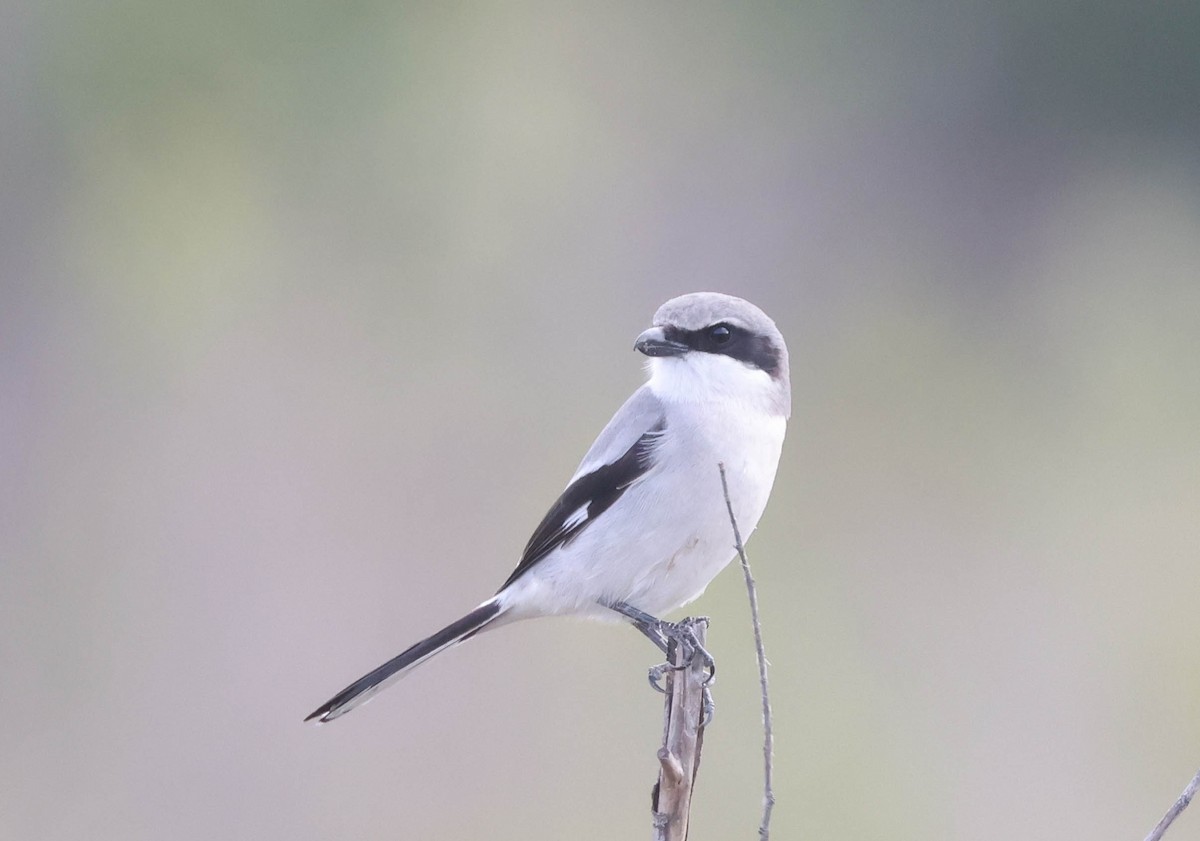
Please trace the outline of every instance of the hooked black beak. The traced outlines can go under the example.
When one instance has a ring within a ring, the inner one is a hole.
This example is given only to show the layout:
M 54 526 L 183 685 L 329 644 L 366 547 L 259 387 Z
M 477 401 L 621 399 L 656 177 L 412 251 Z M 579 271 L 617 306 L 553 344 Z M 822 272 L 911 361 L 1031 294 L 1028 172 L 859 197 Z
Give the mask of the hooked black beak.
M 688 345 L 667 338 L 662 327 L 653 327 L 640 334 L 635 343 L 635 349 L 645 355 L 652 357 L 663 357 L 684 355 L 690 349 Z

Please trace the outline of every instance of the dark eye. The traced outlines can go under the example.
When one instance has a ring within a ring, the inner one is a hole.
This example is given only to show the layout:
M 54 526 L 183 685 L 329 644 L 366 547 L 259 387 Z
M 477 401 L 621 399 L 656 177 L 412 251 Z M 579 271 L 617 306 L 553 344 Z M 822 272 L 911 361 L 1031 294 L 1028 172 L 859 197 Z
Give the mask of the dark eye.
M 709 336 L 715 344 L 721 345 L 727 343 L 732 337 L 732 332 L 728 326 L 724 324 L 717 324 L 709 329 Z

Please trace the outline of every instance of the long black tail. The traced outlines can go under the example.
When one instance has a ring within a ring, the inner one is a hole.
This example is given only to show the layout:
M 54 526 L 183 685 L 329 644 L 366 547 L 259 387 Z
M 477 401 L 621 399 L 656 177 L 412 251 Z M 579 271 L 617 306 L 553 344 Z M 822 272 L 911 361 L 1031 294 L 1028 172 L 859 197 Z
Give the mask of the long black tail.
M 503 610 L 495 598 L 476 608 L 465 616 L 429 637 L 419 642 L 348 686 L 319 708 L 305 718 L 305 722 L 319 717 L 320 722 L 329 722 L 371 699 L 374 695 L 397 680 L 410 670 L 439 652 L 472 636 L 500 616 Z

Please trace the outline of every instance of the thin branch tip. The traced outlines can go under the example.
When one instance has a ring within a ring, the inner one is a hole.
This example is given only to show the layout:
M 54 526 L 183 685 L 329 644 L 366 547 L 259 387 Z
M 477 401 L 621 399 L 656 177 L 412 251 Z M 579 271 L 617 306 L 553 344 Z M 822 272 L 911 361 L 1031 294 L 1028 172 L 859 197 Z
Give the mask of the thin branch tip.
M 1160 821 L 1146 838 L 1145 841 L 1160 841 L 1173 822 L 1187 807 L 1200 789 L 1200 772 L 1199 770 Z
M 768 661 L 766 657 L 759 614 L 756 583 L 752 575 L 730 496 L 724 462 L 718 462 L 718 466 L 724 498 L 734 537 L 734 545 L 741 564 L 749 601 L 759 671 L 764 735 L 763 751 L 764 757 L 764 785 L 763 808 L 759 831 L 760 840 L 769 841 L 769 826 L 775 799 L 773 792 L 773 723 L 771 706 L 769 698 Z

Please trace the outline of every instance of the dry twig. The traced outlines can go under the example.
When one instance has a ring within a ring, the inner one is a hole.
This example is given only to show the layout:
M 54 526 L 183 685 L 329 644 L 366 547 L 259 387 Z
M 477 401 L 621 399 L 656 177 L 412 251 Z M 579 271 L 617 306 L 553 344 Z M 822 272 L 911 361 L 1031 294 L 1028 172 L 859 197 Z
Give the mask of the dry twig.
M 764 735 L 763 753 L 764 757 L 764 787 L 763 808 L 759 831 L 760 841 L 768 841 L 770 820 L 775 800 L 773 792 L 773 737 L 772 714 L 769 697 L 768 662 L 766 658 L 759 615 L 756 586 L 750 568 L 730 498 L 724 463 L 718 463 L 725 501 L 733 531 L 736 549 L 741 563 L 749 599 L 759 671 Z
M 1200 772 L 1197 772 L 1180 796 L 1144 841 L 1159 841 L 1173 822 L 1188 806 L 1192 799 L 1200 788 Z
M 658 752 L 660 771 L 652 796 L 655 841 L 684 841 L 687 837 L 692 792 L 700 761 L 704 730 L 704 690 L 709 675 L 702 657 L 696 656 L 690 645 L 672 639 L 667 661 L 672 668 L 665 672 L 664 731 L 663 742 Z M 704 648 L 707 619 L 683 619 L 680 625 L 690 627 L 695 643 Z

